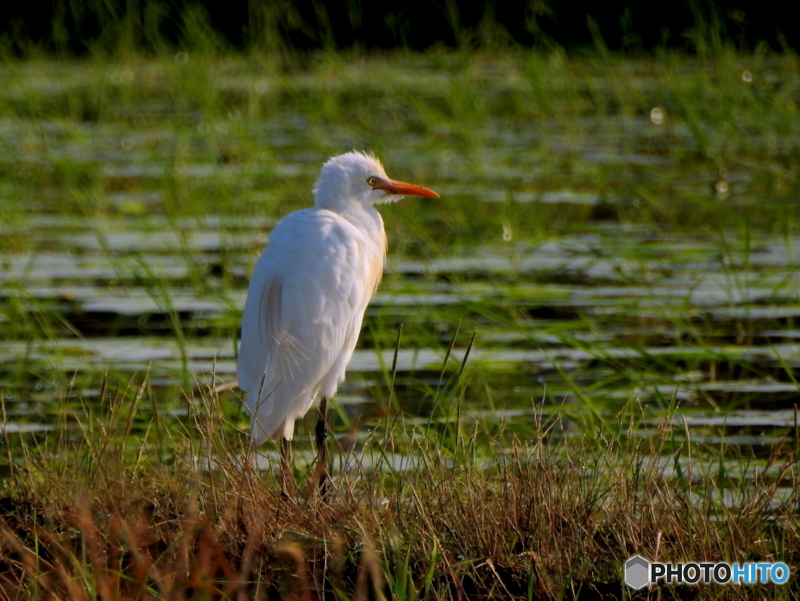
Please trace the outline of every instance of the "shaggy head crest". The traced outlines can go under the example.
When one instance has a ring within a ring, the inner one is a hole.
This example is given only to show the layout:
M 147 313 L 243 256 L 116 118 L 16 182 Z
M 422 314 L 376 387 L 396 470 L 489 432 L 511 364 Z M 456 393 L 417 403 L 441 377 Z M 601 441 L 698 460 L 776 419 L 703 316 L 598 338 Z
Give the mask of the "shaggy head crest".
M 389 200 L 398 200 L 400 196 L 388 196 L 373 189 L 366 181 L 372 177 L 387 178 L 386 173 L 379 159 L 372 154 L 355 150 L 344 154 L 330 158 L 323 166 L 318 179 L 313 188 L 317 207 L 333 209 L 354 201 L 361 203 L 365 202 L 372 204 Z

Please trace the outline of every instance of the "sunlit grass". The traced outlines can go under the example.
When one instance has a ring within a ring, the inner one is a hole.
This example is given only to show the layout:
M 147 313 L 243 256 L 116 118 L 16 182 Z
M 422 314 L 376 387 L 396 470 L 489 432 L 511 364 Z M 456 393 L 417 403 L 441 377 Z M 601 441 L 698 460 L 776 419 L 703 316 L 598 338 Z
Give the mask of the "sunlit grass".
M 694 57 L 665 51 L 637 59 L 599 51 L 581 56 L 519 49 L 370 55 L 347 53 L 229 55 L 198 23 L 192 48 L 145 58 L 135 53 L 103 54 L 79 61 L 5 60 L 0 66 L 0 253 L 28 261 L 2 284 L 0 336 L 21 351 L 1 364 L 5 484 L 0 531 L 2 586 L 30 597 L 159 598 L 314 596 L 323 591 L 337 598 L 575 597 L 588 591 L 622 597 L 621 565 L 633 552 L 664 560 L 780 560 L 797 565 L 797 422 L 768 429 L 775 442 L 754 449 L 729 442 L 725 429 L 712 424 L 686 425 L 694 410 L 720 414 L 763 404 L 758 392 L 739 395 L 728 405 L 699 385 L 753 378 L 794 385 L 792 350 L 776 348 L 769 361 L 748 351 L 760 335 L 748 311 L 798 304 L 792 269 L 800 163 L 797 57 L 793 54 L 739 53 L 722 44 L 702 46 Z M 374 352 L 381 368 L 347 384 L 367 390 L 369 410 L 337 405 L 333 503 L 323 505 L 308 482 L 313 463 L 309 441 L 299 436 L 295 466 L 300 495 L 286 500 L 266 459 L 245 449 L 247 423 L 235 391 L 215 392 L 233 373 L 208 374 L 208 365 L 232 361 L 246 279 L 270 229 L 281 216 L 311 204 L 311 186 L 323 159 L 355 147 L 375 151 L 393 176 L 431 186 L 443 195 L 435 201 L 412 199 L 381 208 L 390 242 L 390 262 L 380 293 L 389 299 L 439 293 L 456 303 L 372 304 L 359 347 Z M 134 333 L 175 352 L 169 360 L 123 365 L 88 353 L 77 342 Z M 74 288 L 85 284 L 110 303 L 133 295 L 153 311 L 85 322 L 67 291 L 41 292 L 63 278 Z M 80 283 L 57 271 L 33 288 L 28 278 L 39 256 L 53 254 L 73 260 L 94 276 Z M 729 317 L 715 317 L 691 295 L 710 276 L 719 276 Z M 443 362 L 393 373 L 394 346 L 403 352 L 433 351 Z M 547 268 L 528 264 L 548 244 L 587 268 Z M 785 242 L 785 261 L 753 266 L 753 256 L 777 238 Z M 206 316 L 180 312 L 184 298 L 215 300 L 226 308 Z M 686 301 L 660 304 L 668 281 L 679 274 L 687 282 Z M 747 590 L 763 598 L 793 598 L 789 587 Z M 747 294 L 764 280 L 771 293 L 750 303 Z M 600 294 L 603 288 L 631 288 L 644 297 Z M 775 327 L 791 332 L 796 317 L 772 317 Z M 193 355 L 193 346 L 208 338 L 216 353 Z M 717 599 L 739 592 L 706 588 L 696 594 Z M 53 426 L 53 432 L 12 430 L 29 424 Z M 203 250 L 202 235 L 220 236 L 210 251 Z M 501 358 L 508 350 L 531 353 L 513 361 Z M 578 286 L 587 302 L 566 304 Z
M 369 436 L 360 444 L 336 451 L 333 476 L 334 494 L 329 505 L 321 501 L 312 484 L 312 463 L 295 459 L 300 492 L 291 498 L 281 496 L 275 470 L 255 471 L 255 457 L 227 420 L 228 409 L 208 388 L 187 398 L 188 418 L 165 429 L 154 420 L 143 436 L 131 437 L 132 425 L 148 394 L 146 381 L 117 394 L 104 393 L 110 409 L 101 417 L 85 407 L 74 415 L 73 434 L 35 446 L 25 446 L 8 483 L 2 525 L 3 583 L 36 598 L 65 594 L 73 598 L 132 598 L 148 594 L 161 598 L 189 598 L 201 594 L 232 598 L 266 598 L 304 589 L 314 596 L 324 591 L 338 598 L 369 595 L 403 598 L 458 598 L 462 596 L 559 598 L 584 588 L 622 596 L 621 562 L 634 553 L 673 562 L 711 557 L 732 563 L 754 559 L 796 562 L 798 532 L 793 515 L 798 490 L 792 475 L 793 458 L 777 453 L 759 462 L 753 479 L 749 462 L 732 462 L 693 443 L 682 425 L 666 418 L 648 427 L 638 423 L 635 406 L 600 436 L 568 434 L 560 417 L 531 408 L 532 425 L 526 439 L 454 415 L 445 426 L 405 425 L 402 416 L 388 417 L 393 426 Z M 460 385 L 444 389 L 443 405 L 459 404 Z M 773 598 L 788 598 L 786 589 L 761 587 L 758 594 Z M 404 467 L 396 462 L 397 453 L 407 454 Z M 702 587 L 697 593 L 713 596 L 718 592 Z

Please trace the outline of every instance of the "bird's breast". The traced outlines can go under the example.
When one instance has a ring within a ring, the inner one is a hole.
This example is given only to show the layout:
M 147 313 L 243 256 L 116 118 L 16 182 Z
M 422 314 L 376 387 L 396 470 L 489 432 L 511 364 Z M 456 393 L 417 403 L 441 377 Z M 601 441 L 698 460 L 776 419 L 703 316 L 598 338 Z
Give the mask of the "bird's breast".
M 381 281 L 385 262 L 387 243 L 385 233 L 381 231 L 380 239 L 376 245 L 368 253 L 366 264 L 366 277 L 367 289 L 371 298 Z
M 359 205 L 357 210 L 349 211 L 340 215 L 355 229 L 351 230 L 359 233 L 351 238 L 356 242 L 358 258 L 358 271 L 364 299 L 363 309 L 376 290 L 382 278 L 387 250 L 387 241 L 382 219 L 379 213 L 371 207 L 365 208 Z

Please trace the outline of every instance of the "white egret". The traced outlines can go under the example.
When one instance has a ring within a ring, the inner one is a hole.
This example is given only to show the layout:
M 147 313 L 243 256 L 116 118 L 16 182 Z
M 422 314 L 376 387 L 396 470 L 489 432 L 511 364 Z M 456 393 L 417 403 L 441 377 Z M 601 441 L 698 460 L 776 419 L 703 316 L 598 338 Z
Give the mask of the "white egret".
M 258 446 L 270 438 L 280 441 L 285 492 L 289 470 L 289 441 L 293 438 L 295 421 L 305 415 L 313 405 L 319 404 L 319 418 L 316 430 L 319 486 L 324 495 L 327 475 L 326 424 L 327 403 L 345 377 L 345 371 L 354 351 L 367 305 L 382 277 L 387 244 L 382 217 L 373 205 L 398 201 L 405 195 L 439 197 L 432 190 L 388 178 L 379 160 L 370 154 L 353 151 L 330 159 L 324 165 L 313 189 L 315 207 L 294 212 L 283 218 L 272 231 L 266 248 L 256 264 L 245 303 L 237 370 L 239 387 L 247 392 L 246 407 L 251 419 L 251 445 Z

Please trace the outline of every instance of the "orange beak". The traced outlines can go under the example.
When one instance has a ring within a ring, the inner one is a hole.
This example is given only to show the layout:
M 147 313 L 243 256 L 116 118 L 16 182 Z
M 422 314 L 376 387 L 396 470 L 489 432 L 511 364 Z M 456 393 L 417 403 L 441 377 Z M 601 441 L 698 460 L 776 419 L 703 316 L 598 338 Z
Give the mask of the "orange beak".
M 377 180 L 372 187 L 375 189 L 384 190 L 387 194 L 416 196 L 427 197 L 439 197 L 439 194 L 429 189 L 416 185 L 388 179 L 376 178 Z

